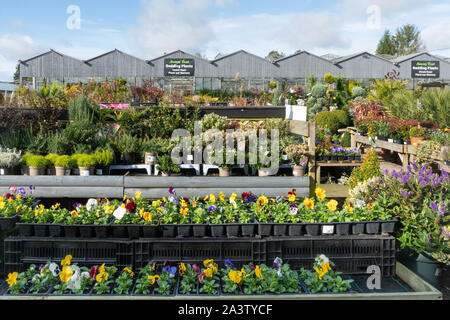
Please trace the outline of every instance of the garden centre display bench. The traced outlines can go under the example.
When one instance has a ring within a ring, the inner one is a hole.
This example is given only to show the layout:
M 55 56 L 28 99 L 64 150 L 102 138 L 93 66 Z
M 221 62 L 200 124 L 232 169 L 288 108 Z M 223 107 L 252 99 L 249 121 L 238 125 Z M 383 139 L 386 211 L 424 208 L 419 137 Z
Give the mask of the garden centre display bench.
M 159 172 L 156 166 L 147 164 L 134 164 L 132 165 L 110 165 L 109 168 L 109 173 L 110 175 L 112 171 L 117 170 L 133 170 L 142 169 L 146 170 L 148 175 L 152 175 L 153 167 L 155 167 L 155 171 L 154 173 L 155 177 Z
M 328 197 L 345 198 L 348 196 L 349 189 L 349 185 L 337 184 L 320 184 L 321 178 L 320 180 L 321 174 L 321 168 L 324 167 L 361 167 L 363 162 L 348 162 L 342 161 L 340 162 L 316 162 L 316 170 L 315 174 L 316 186 L 321 188 L 326 191 Z
M 207 175 L 210 169 L 214 169 L 218 170 L 219 168 L 220 167 L 216 165 L 204 164 L 202 166 L 204 176 L 208 176 Z M 246 176 L 249 174 L 249 166 L 247 165 L 236 165 L 231 168 L 231 170 L 236 169 L 243 169 Z

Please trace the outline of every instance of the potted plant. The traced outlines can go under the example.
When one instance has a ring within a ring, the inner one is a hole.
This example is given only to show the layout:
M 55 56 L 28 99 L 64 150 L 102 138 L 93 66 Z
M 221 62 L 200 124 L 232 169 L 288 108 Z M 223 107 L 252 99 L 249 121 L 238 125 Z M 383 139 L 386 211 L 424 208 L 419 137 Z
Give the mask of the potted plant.
M 304 176 L 306 166 L 308 159 L 308 146 L 305 144 L 294 144 L 287 146 L 284 150 L 284 151 L 288 156 L 292 163 L 292 167 L 293 175 L 296 176 Z
M 96 158 L 94 155 L 82 154 L 83 155 L 79 155 L 76 159 L 79 170 L 79 175 L 82 176 L 90 176 L 91 174 L 91 168 L 93 168 L 96 164 Z
M 209 221 L 209 217 L 206 210 L 202 207 L 197 205 L 197 199 L 193 199 L 192 201 L 191 199 L 191 205 L 196 207 L 193 209 L 192 216 L 192 221 L 195 225 L 193 227 L 193 233 L 194 237 L 205 237 L 207 234 L 207 222 Z
M 20 164 L 21 160 L 21 152 L 14 149 L 4 149 L 0 147 L 0 175 L 12 175 L 14 172 L 14 168 Z
M 73 158 L 67 155 L 61 155 L 63 156 L 58 156 L 54 161 L 55 168 L 55 172 L 56 176 L 59 176 L 70 175 L 70 168 L 76 165 L 76 163 Z
M 416 144 L 420 141 L 423 141 L 425 136 L 425 131 L 423 128 L 419 127 L 412 127 L 409 132 L 410 137 L 411 145 L 418 145 Z
M 376 139 L 384 141 L 386 141 L 388 140 L 389 132 L 389 122 L 379 121 L 377 125 L 376 133 L 377 133 Z
M 34 155 L 27 158 L 27 165 L 29 166 L 30 176 L 33 176 L 44 175 L 45 171 L 45 167 L 49 164 L 49 160 L 47 159 L 43 156 L 38 155 Z
M 55 161 L 58 156 L 57 154 L 49 154 L 44 157 L 49 161 L 49 163 L 47 171 L 48 176 L 49 175 L 56 175 Z
M 156 161 L 157 167 L 159 171 L 161 171 L 163 177 L 166 177 L 173 173 L 178 173 L 181 171 L 178 165 L 174 164 L 170 155 L 164 155 L 159 157 Z
M 113 159 L 113 154 L 111 151 L 103 149 L 104 150 L 97 151 L 94 156 L 95 156 L 96 164 L 97 164 L 96 169 L 96 175 L 107 175 L 108 171 L 108 166 L 112 163 Z
M 218 166 L 219 168 L 219 176 L 222 177 L 226 177 L 230 176 L 231 170 L 231 169 L 235 163 L 235 150 L 229 150 L 225 148 L 223 148 L 219 151 L 219 155 L 214 154 L 213 157 L 213 164 Z
M 118 147 L 123 156 L 124 163 L 130 165 L 135 163 L 135 159 L 136 155 L 135 153 L 138 148 L 138 139 L 135 137 L 126 133 L 124 133 L 119 136 L 117 143 Z

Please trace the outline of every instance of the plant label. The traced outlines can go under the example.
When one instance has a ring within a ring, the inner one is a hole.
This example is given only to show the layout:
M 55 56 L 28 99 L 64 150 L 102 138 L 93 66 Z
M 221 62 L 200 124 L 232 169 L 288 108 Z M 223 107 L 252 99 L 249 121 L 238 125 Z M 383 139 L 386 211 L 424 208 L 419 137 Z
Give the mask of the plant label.
M 187 155 L 187 161 L 193 161 L 194 159 L 193 155 Z
M 96 169 L 96 175 L 102 175 L 103 171 L 102 169 Z
M 5 173 L 4 169 L 0 169 L 0 175 L 4 175 Z
M 65 175 L 71 175 L 71 170 L 70 169 L 66 169 L 65 171 Z
M 89 170 L 80 170 L 80 176 L 89 176 L 90 174 Z
M 282 158 L 285 162 L 286 161 L 288 160 L 288 156 L 287 155 L 283 155 Z
M 332 225 L 324 225 L 326 226 L 322 226 L 322 234 L 334 234 L 334 226 Z

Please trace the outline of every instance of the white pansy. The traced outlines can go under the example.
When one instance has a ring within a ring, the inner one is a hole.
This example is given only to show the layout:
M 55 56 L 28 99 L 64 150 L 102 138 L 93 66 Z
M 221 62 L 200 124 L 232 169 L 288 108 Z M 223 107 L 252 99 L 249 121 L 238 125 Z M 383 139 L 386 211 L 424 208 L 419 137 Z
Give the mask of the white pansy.
M 326 256 L 322 254 L 322 256 L 321 254 L 318 258 L 318 262 L 320 265 L 321 266 L 322 266 L 327 263 L 329 263 L 329 259 Z
M 235 210 L 237 207 L 237 206 L 236 202 L 232 199 L 230 199 L 230 202 L 233 206 Z
M 126 213 L 126 209 L 122 207 L 117 208 L 114 212 L 113 215 L 117 220 L 121 220 L 124 216 Z
M 49 267 L 50 272 L 54 275 L 53 276 L 57 277 L 59 274 L 59 266 L 55 263 L 51 263 Z
M 71 290 L 79 290 L 81 286 L 80 268 L 76 266 L 71 266 L 71 268 L 74 272 L 73 274 L 67 283 L 67 288 Z
M 89 211 L 91 211 L 97 209 L 98 205 L 98 203 L 96 199 L 89 199 L 86 205 L 86 209 Z

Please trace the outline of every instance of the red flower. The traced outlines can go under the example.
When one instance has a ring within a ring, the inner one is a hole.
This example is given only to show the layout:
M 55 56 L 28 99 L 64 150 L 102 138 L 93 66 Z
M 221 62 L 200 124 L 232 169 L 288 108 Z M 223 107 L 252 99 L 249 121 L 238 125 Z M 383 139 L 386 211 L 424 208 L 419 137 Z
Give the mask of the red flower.
M 137 212 L 136 211 L 136 204 L 132 201 L 128 202 L 125 206 L 125 208 L 126 208 L 128 212 L 133 213 Z
M 97 267 L 93 266 L 90 271 L 89 274 L 92 279 L 95 280 L 98 269 Z
M 205 273 L 201 273 L 198 278 L 199 278 L 199 283 L 200 281 L 201 285 L 206 277 Z
M 194 271 L 195 272 L 197 273 L 195 274 L 199 274 L 200 273 L 200 269 L 195 263 L 192 267 Z
M 13 200 L 14 196 L 9 193 L 8 193 L 6 194 L 5 195 L 6 200 L 7 199 L 11 199 L 12 198 Z

